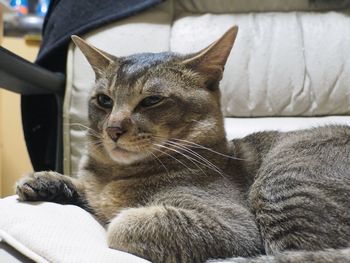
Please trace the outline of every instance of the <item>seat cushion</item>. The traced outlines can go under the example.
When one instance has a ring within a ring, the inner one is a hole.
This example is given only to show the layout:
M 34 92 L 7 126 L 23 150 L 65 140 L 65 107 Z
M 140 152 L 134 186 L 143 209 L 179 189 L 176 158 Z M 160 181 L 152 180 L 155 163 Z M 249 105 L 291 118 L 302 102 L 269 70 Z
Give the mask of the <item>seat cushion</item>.
M 243 137 L 255 132 L 259 132 L 269 130 L 275 130 L 283 132 L 312 128 L 313 127 L 329 125 L 346 125 L 350 126 L 350 116 L 330 116 L 326 117 L 311 117 L 307 118 L 303 117 L 294 117 L 272 118 L 225 118 L 225 126 L 227 138 L 230 140 Z
M 148 261 L 127 253 L 108 248 L 105 229 L 88 213 L 79 207 L 70 205 L 63 205 L 45 202 L 17 202 L 17 196 L 0 199 L 0 238 L 1 242 L 5 242 L 29 258 L 36 262 L 62 262 L 66 263 L 73 262 L 107 262 L 147 263 Z

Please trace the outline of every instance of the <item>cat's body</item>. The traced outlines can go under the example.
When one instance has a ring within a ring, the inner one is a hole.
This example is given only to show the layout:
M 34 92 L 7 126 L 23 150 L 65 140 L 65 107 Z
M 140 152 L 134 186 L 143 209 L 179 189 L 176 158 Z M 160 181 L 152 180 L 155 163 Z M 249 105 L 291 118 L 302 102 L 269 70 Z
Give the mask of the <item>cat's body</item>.
M 236 147 L 235 155 L 245 159 L 246 163 L 242 167 L 241 174 L 256 175 L 248 192 L 248 203 L 255 216 L 263 241 L 266 252 L 269 256 L 263 256 L 252 258 L 237 258 L 219 262 L 252 263 L 305 263 L 343 263 L 350 262 L 350 139 L 350 126 L 327 126 L 310 129 L 283 133 L 279 132 L 264 132 L 252 134 L 242 139 L 234 140 Z
M 109 225 L 110 238 L 119 236 L 118 232 L 124 230 L 131 220 L 129 232 L 137 228 L 139 232 L 136 236 L 115 242 L 120 245 L 114 247 L 148 258 L 155 262 L 202 262 L 209 258 L 236 256 L 251 256 L 264 252 L 260 237 L 253 217 L 248 208 L 244 192 L 247 186 L 243 180 L 234 177 L 237 171 L 231 164 L 231 159 L 223 158 L 219 162 L 209 159 L 221 170 L 222 175 L 205 166 L 199 169 L 180 154 L 173 154 L 177 161 L 170 157 L 160 158 L 136 167 L 131 165 L 125 170 L 118 166 L 109 170 L 108 174 L 115 174 L 116 178 L 103 178 L 107 171 L 90 171 L 91 160 L 86 160 L 87 167 L 81 169 L 82 177 L 85 184 L 85 197 L 91 209 L 100 221 L 106 224 L 110 223 L 115 225 L 114 229 Z M 147 243 L 156 243 L 160 251 L 156 252 L 164 258 L 159 258 L 155 255 L 148 254 L 155 250 Z M 135 243 L 137 247 L 131 248 L 122 242 Z M 179 162 L 183 163 L 194 171 L 190 171 Z M 201 156 L 206 154 L 197 151 Z
M 242 181 L 242 187 L 238 188 L 236 183 L 228 179 L 224 173 L 228 171 L 236 171 L 229 166 L 230 162 L 226 160 L 220 166 L 216 161 L 216 165 L 221 171 L 222 175 L 218 172 L 213 174 L 212 169 L 205 167 L 198 168 L 192 163 L 188 161 L 185 157 L 175 153 L 173 156 L 177 161 L 171 157 L 152 159 L 144 163 L 126 167 L 115 165 L 108 165 L 107 169 L 102 168 L 98 169 L 90 169 L 92 162 L 94 167 L 99 167 L 102 165 L 92 158 L 86 156 L 80 169 L 79 176 L 85 185 L 85 195 L 89 205 L 101 222 L 105 224 L 111 221 L 116 214 L 127 207 L 135 207 L 147 205 L 147 204 L 157 202 L 157 196 L 163 197 L 163 193 L 169 193 L 176 202 L 177 197 L 170 193 L 178 192 L 186 192 L 186 188 L 190 193 L 196 193 L 209 203 L 217 203 L 214 200 L 218 193 L 224 198 L 228 200 L 237 200 L 238 204 L 242 203 L 245 207 L 247 203 L 242 194 L 244 185 Z M 184 167 L 181 163 L 183 163 L 190 168 Z M 201 191 L 196 191 L 197 187 Z
M 17 192 L 22 200 L 43 200 L 77 204 L 93 212 L 101 223 L 107 226 L 107 234 L 110 247 L 130 252 L 156 262 L 203 262 L 208 259 L 238 256 L 249 257 L 265 253 L 271 254 L 286 250 L 321 250 L 329 248 L 344 248 L 350 245 L 350 174 L 349 169 L 350 141 L 350 128 L 338 126 L 286 133 L 272 132 L 257 133 L 229 143 L 225 137 L 218 85 L 228 55 L 238 30 L 233 27 L 221 39 L 197 54 L 184 56 L 169 53 L 136 55 L 123 58 L 115 58 L 75 38 L 75 40 L 96 72 L 96 84 L 89 103 L 89 118 L 90 122 L 88 151 L 81 165 L 78 178 L 74 179 L 51 172 L 35 173 L 24 178 L 17 184 Z M 261 258 L 253 260 L 268 260 Z
M 256 176 L 249 192 L 249 205 L 254 213 L 264 241 L 265 249 L 268 254 L 286 250 L 321 250 L 327 248 L 344 248 L 349 246 L 350 240 L 350 126 L 327 126 L 307 130 L 284 133 L 274 133 L 271 147 L 266 142 L 267 134 L 263 133 L 250 135 L 243 139 L 246 148 L 250 148 L 247 159 L 256 162 L 263 152 L 259 169 L 255 171 Z

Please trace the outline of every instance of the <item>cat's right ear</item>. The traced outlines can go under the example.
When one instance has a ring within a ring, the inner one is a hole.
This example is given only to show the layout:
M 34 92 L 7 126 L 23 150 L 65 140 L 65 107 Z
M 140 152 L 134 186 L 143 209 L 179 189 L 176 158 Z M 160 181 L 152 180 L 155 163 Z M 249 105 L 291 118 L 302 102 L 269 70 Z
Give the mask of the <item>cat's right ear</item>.
M 96 75 L 96 78 L 100 77 L 103 71 L 104 72 L 113 62 L 117 61 L 115 57 L 95 47 L 76 35 L 72 35 L 71 38 L 72 40 L 75 44 L 81 51 L 88 61 L 89 63 L 92 67 Z
M 208 87 L 213 88 L 218 87 L 218 81 L 220 81 L 222 77 L 225 65 L 235 41 L 238 31 L 238 27 L 234 26 L 227 30 L 218 40 L 214 42 L 206 48 L 196 53 L 190 55 L 181 63 L 191 69 L 201 74 L 204 79 L 206 79 L 205 83 Z

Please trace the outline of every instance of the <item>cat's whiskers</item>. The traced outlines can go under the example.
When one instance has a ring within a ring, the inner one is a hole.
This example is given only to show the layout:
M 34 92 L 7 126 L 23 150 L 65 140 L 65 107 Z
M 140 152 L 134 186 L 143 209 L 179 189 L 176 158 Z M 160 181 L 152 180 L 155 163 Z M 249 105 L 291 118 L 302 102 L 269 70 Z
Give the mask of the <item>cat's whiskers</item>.
M 86 147 L 87 146 L 92 145 L 98 145 L 98 146 L 103 144 L 103 139 L 101 138 L 97 138 L 94 140 L 89 140 L 85 142 Z
M 86 131 L 89 134 L 97 138 L 101 138 L 101 135 L 99 133 L 92 129 L 87 126 L 80 123 L 67 123 L 63 125 L 72 126 L 76 126 L 83 129 L 79 129 L 82 131 Z
M 99 142 L 90 142 L 86 144 L 86 147 L 88 147 L 89 151 L 90 152 L 94 154 L 96 153 L 100 153 L 100 149 L 99 149 L 103 144 L 103 142 L 101 141 L 97 141 Z
M 171 145 L 166 146 L 164 145 L 154 144 L 159 147 L 165 148 L 181 155 L 184 157 L 197 167 L 203 174 L 207 176 L 207 175 L 204 171 L 198 164 L 200 164 L 207 167 L 207 168 L 214 169 L 212 168 L 198 160 L 182 152 L 177 150 L 170 147 L 169 146 Z M 218 172 L 220 171 L 215 171 Z
M 195 156 L 193 157 L 191 156 L 191 157 L 186 154 L 185 155 L 189 157 L 192 160 L 205 167 L 208 168 L 216 173 L 217 173 L 223 177 L 224 177 L 228 176 L 218 167 L 202 156 L 197 153 L 195 153 L 193 150 L 193 153 L 190 153 Z M 186 149 L 181 147 L 182 146 L 177 146 L 177 149 L 184 151 L 188 151 Z M 194 157 L 196 157 L 201 159 L 202 160 L 198 160 Z M 175 145 L 170 145 L 173 147 L 175 147 Z M 196 156 L 196 154 L 199 155 L 200 156 Z M 177 150 L 176 152 L 178 152 Z M 193 154 L 194 152 L 195 154 Z
M 174 140 L 184 142 L 190 145 L 192 145 L 191 147 L 203 149 L 207 150 L 216 154 L 230 159 L 243 161 L 247 159 L 245 159 L 236 157 L 224 154 L 207 147 L 204 146 L 190 141 L 175 138 L 171 139 Z
M 213 124 L 208 122 L 200 121 L 193 119 L 192 118 L 191 122 L 195 122 L 199 124 L 203 125 L 203 127 L 213 126 Z
M 207 159 L 198 153 L 192 150 L 184 145 L 170 141 L 168 141 L 164 142 L 168 145 L 170 145 L 176 148 L 184 151 L 198 158 L 212 168 L 212 170 L 216 170 L 217 172 L 222 173 L 222 170 L 215 165 Z
M 103 140 L 101 138 L 95 137 L 95 139 L 91 140 L 92 139 L 84 141 L 83 144 L 86 146 L 95 145 L 99 145 L 103 143 Z
M 94 154 L 97 153 L 97 154 L 101 152 L 100 149 L 102 145 L 103 148 L 103 141 L 101 137 L 96 137 L 96 139 L 94 140 L 89 140 L 84 143 L 84 145 L 88 150 L 90 152 Z
M 102 137 L 100 135 L 92 133 L 89 131 L 87 131 L 86 135 L 93 137 L 97 139 L 102 139 Z
M 163 140 L 174 141 L 185 143 L 187 143 L 187 146 L 189 146 L 193 148 L 197 148 L 210 151 L 211 152 L 224 157 L 235 160 L 245 161 L 246 159 L 236 157 L 224 154 L 216 151 L 212 149 L 199 144 L 195 143 L 194 142 L 182 139 L 174 138 L 167 139 L 167 138 L 159 136 L 153 136 Z
M 156 160 L 163 166 L 167 174 L 170 175 L 169 171 L 162 161 L 156 156 L 153 152 L 146 150 L 148 153 L 152 155 L 155 159 Z
M 161 153 L 168 156 L 176 161 L 182 165 L 187 169 L 192 172 L 193 171 L 195 170 L 189 167 L 181 161 L 172 155 L 164 151 L 163 151 L 156 147 L 152 147 L 152 149 Z

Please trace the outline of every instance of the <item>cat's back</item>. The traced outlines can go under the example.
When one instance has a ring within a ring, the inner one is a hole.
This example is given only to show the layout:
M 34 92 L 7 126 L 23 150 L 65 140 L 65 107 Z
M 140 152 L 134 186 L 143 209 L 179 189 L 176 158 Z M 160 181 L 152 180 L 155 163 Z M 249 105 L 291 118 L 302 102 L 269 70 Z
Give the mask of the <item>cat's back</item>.
M 278 138 L 263 157 L 249 194 L 250 205 L 256 216 L 256 220 L 266 241 L 265 245 L 267 252 L 274 252 L 289 249 L 315 250 L 320 249 L 346 247 L 350 241 L 350 126 L 326 126 L 311 129 L 277 134 Z
M 350 180 L 350 170 L 345 168 L 350 168 L 350 126 L 325 126 L 303 130 L 284 133 L 280 133 L 278 138 L 263 158 L 261 166 L 259 170 L 259 177 L 268 176 L 272 176 L 268 171 L 276 173 L 283 173 L 283 171 L 309 171 L 309 178 L 328 178 L 330 179 L 341 178 L 345 180 Z

